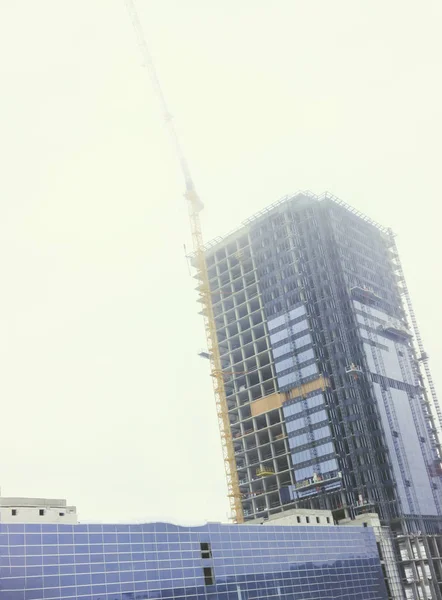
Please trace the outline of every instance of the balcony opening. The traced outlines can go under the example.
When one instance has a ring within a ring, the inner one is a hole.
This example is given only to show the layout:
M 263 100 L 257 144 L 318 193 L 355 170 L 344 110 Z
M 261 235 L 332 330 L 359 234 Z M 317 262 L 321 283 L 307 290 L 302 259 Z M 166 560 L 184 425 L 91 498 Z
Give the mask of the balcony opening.
M 203 568 L 205 584 L 206 586 L 210 586 L 215 584 L 214 574 L 213 573 L 213 569 L 210 567 L 205 567 Z

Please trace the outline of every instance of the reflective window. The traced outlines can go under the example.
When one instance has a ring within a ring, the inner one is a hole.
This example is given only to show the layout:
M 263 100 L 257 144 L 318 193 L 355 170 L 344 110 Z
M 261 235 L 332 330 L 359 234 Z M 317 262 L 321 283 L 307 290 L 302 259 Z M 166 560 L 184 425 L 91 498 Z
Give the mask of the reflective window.
M 296 334 L 301 332 L 310 328 L 308 320 L 307 319 L 291 325 L 291 330 L 293 334 Z
M 298 436 L 289 437 L 289 445 L 292 449 L 306 444 L 310 441 L 309 440 L 307 433 L 302 433 L 304 434 L 296 435 Z
M 330 426 L 326 425 L 327 426 L 321 427 L 312 431 L 315 441 L 317 441 L 325 437 L 327 437 L 331 436 L 331 431 Z
M 277 358 L 291 352 L 291 344 L 287 343 L 277 348 L 273 349 L 273 354 L 274 358 Z
M 286 319 L 284 314 L 281 316 L 277 317 L 268 321 L 268 326 L 269 330 L 272 330 L 284 324 Z
M 282 340 L 287 338 L 289 334 L 287 330 L 288 329 L 284 329 L 271 335 L 270 336 L 270 340 L 272 344 L 275 344 Z
M 292 460 L 295 465 L 304 462 L 318 458 L 334 452 L 334 445 L 330 442 L 323 445 L 317 446 L 314 448 L 308 448 L 299 452 L 292 453 Z
M 297 356 L 297 360 L 300 364 L 301 363 L 305 362 L 314 358 L 314 353 L 313 349 L 310 349 L 305 351 L 298 354 Z
M 127 598 L 154 598 L 158 600 L 207 600 L 208 596 L 222 600 L 261 598 L 323 597 L 323 592 L 331 590 L 341 597 L 340 581 L 345 578 L 345 600 L 385 600 L 382 574 L 374 535 L 371 528 L 320 526 L 309 527 L 304 521 L 298 526 L 282 526 L 224 525 L 213 523 L 199 527 L 182 527 L 161 523 L 130 525 L 84 525 L 62 526 L 41 524 L 38 531 L 31 525 L 0 524 L 0 582 L 1 596 L 8 600 L 123 600 Z M 296 485 L 287 489 L 289 499 L 299 497 L 300 491 Z M 28 539 L 32 539 L 35 555 L 23 555 L 28 546 Z M 314 468 L 330 468 L 337 461 L 324 461 Z M 73 553 L 60 554 L 61 548 L 73 548 Z M 313 475 L 311 467 L 296 472 Z M 309 451 L 297 453 L 302 457 L 308 455 Z
M 292 458 L 294 465 L 310 460 L 314 459 L 313 449 L 309 448 L 300 452 L 292 453 Z
M 275 369 L 278 373 L 286 370 L 294 366 L 295 362 L 294 358 L 292 357 L 279 361 L 275 361 Z
M 290 421 L 286 421 L 286 428 L 288 433 L 301 429 L 302 429 L 307 426 L 307 423 L 304 417 Z
M 309 419 L 310 417 L 310 422 L 313 424 L 319 423 L 323 421 L 328 420 L 328 418 L 327 414 L 325 410 L 321 410 L 314 413 L 310 414 Z
M 316 364 L 312 364 L 305 367 L 301 369 L 301 377 L 304 378 L 311 376 L 318 373 L 318 368 Z
M 307 478 L 313 477 L 313 473 L 314 474 L 326 475 L 331 472 L 338 472 L 338 464 L 335 459 L 331 459 L 331 460 L 320 462 L 313 465 L 309 466 L 299 469 L 295 469 L 295 477 L 298 482 Z
M 294 320 L 300 317 L 305 314 L 306 314 L 306 309 L 304 305 L 302 305 L 294 309 L 289 312 L 289 318 L 290 320 Z
M 283 413 L 286 418 L 297 414 L 301 413 L 307 409 L 312 409 L 322 405 L 324 405 L 324 399 L 322 393 L 305 399 L 300 398 L 295 402 L 291 404 L 283 404 Z
M 299 377 L 297 373 L 295 372 L 291 372 L 286 375 L 276 378 L 278 379 L 278 383 L 281 388 L 291 384 L 295 384 L 299 381 Z
M 283 413 L 286 418 L 293 415 L 298 414 L 304 410 L 303 404 L 301 400 L 293 404 L 283 406 Z
M 334 451 L 334 447 L 331 441 L 327 443 L 316 447 L 316 452 L 317 456 L 322 456 L 333 453 Z
M 312 338 L 310 334 L 307 334 L 294 340 L 294 344 L 296 349 L 298 349 L 304 346 L 312 343 Z
M 308 408 L 311 409 L 324 404 L 324 399 L 322 394 L 312 396 L 306 399 L 306 403 Z

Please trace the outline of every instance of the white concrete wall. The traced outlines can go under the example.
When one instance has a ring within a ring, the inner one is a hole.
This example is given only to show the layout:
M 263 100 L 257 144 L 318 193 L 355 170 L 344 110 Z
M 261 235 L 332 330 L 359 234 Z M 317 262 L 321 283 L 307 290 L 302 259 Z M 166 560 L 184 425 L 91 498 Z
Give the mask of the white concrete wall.
M 0 522 L 9 523 L 65 523 L 70 524 L 78 522 L 76 510 L 75 506 L 67 506 L 66 500 L 58 500 L 34 498 L 0 498 Z
M 332 512 L 327 510 L 295 509 L 271 515 L 268 520 L 259 519 L 253 522 L 247 522 L 247 525 L 252 524 L 258 524 L 274 526 L 304 526 L 308 525 L 315 526 L 325 526 L 323 525 L 333 526 L 334 522 Z
M 68 508 L 63 509 L 59 508 L 49 508 L 44 509 L 44 514 L 40 515 L 40 509 L 28 507 L 20 507 L 16 508 L 16 515 L 12 514 L 14 509 L 3 507 L 0 510 L 0 522 L 7 523 L 66 523 L 68 524 L 77 523 L 77 516 L 75 510 Z

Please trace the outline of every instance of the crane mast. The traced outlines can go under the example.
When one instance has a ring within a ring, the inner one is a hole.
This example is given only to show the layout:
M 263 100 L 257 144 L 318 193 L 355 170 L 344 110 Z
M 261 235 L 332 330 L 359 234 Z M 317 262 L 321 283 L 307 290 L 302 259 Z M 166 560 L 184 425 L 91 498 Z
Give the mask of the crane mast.
M 150 79 L 161 106 L 166 124 L 177 154 L 185 183 L 185 191 L 184 195 L 187 201 L 194 255 L 194 263 L 199 281 L 198 292 L 202 307 L 207 345 L 213 383 L 217 415 L 222 447 L 231 513 L 231 519 L 235 522 L 240 523 L 244 521 L 239 483 L 227 404 L 221 358 L 217 342 L 216 324 L 214 315 L 211 292 L 200 218 L 200 212 L 205 208 L 196 191 L 191 173 L 180 143 L 157 73 L 133 0 L 124 0 L 127 7 Z

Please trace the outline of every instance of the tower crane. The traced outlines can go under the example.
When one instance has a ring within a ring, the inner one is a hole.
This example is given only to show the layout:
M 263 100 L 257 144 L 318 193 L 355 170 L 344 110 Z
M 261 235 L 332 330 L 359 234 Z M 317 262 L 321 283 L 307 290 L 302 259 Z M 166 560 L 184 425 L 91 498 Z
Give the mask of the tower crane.
M 200 218 L 200 214 L 204 206 L 197 193 L 188 163 L 179 140 L 157 73 L 147 41 L 133 0 L 125 0 L 126 5 L 151 82 L 159 101 L 168 130 L 174 145 L 184 179 L 185 187 L 184 195 L 187 201 L 197 276 L 199 281 L 198 291 L 203 309 L 203 316 L 215 398 L 218 423 L 220 433 L 231 513 L 231 519 L 237 523 L 242 523 L 244 519 L 232 436 L 230 426 L 221 359 L 217 341 L 216 326 L 214 314 Z

